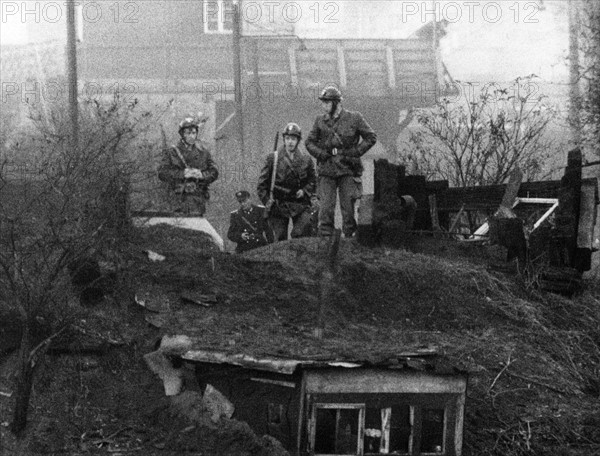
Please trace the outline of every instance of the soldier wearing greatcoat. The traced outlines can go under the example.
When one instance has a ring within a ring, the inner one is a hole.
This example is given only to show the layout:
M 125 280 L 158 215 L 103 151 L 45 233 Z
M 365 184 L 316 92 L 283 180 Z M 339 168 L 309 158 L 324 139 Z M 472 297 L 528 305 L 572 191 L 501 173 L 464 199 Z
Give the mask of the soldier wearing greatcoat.
M 179 131 L 180 139 L 178 143 L 164 150 L 162 160 L 158 169 L 158 176 L 160 180 L 168 184 L 170 192 L 169 197 L 173 211 L 187 215 L 205 216 L 206 204 L 210 197 L 208 186 L 218 178 L 218 172 L 207 145 L 201 142 L 197 142 L 199 130 L 198 122 L 190 117 L 183 120 L 179 125 Z
M 284 145 L 268 155 L 259 177 L 257 188 L 258 196 L 267 208 L 269 223 L 275 235 L 275 240 L 285 240 L 288 236 L 289 223 L 292 223 L 291 237 L 295 238 L 313 235 L 311 197 L 315 194 L 316 177 L 314 164 L 310 156 L 300 150 L 299 146 L 302 136 L 300 127 L 294 123 L 289 123 L 283 132 Z M 273 173 L 274 167 L 276 171 L 273 182 Z

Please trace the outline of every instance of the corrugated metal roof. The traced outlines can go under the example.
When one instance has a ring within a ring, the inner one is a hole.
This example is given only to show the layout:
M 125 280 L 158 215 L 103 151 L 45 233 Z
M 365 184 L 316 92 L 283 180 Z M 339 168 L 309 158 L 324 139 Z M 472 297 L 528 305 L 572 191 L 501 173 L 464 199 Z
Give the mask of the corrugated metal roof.
M 436 374 L 444 374 L 457 373 L 457 369 L 438 358 L 437 348 L 423 348 L 376 361 L 355 360 L 293 359 L 267 356 L 261 357 L 254 356 L 243 353 L 230 353 L 221 351 L 197 349 L 188 351 L 181 355 L 183 359 L 189 361 L 216 364 L 229 364 L 251 369 L 266 371 L 289 375 L 293 374 L 298 368 L 324 368 L 339 367 L 346 368 L 375 367 L 395 369 L 406 368 L 410 369 L 431 371 Z

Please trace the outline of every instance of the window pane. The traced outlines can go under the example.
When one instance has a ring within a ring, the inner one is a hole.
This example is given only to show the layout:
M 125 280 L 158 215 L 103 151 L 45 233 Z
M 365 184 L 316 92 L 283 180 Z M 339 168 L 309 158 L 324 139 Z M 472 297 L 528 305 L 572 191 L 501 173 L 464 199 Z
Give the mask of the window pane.
M 421 452 L 432 453 L 443 453 L 444 421 L 444 409 L 423 409 L 421 439 Z
M 369 454 L 376 454 L 380 452 L 381 436 L 382 432 L 381 409 L 367 408 L 365 415 L 364 448 L 364 453 Z
M 269 403 L 268 406 L 268 419 L 269 423 L 274 424 L 281 424 L 282 420 L 283 412 L 283 406 L 280 404 Z
M 358 454 L 358 448 L 359 409 L 342 409 L 318 408 L 316 414 L 315 442 L 314 449 L 315 453 L 322 454 Z
M 359 409 L 341 409 L 339 412 L 339 420 L 337 430 L 336 454 L 357 454 L 358 446 Z
M 315 444 L 315 453 L 324 454 L 335 454 L 335 436 L 337 409 L 324 409 L 318 408 L 316 415 Z
M 393 406 L 392 408 L 390 430 L 390 453 L 394 454 L 406 454 L 410 451 L 412 436 L 412 428 L 411 411 L 410 406 L 407 405 L 403 406 Z

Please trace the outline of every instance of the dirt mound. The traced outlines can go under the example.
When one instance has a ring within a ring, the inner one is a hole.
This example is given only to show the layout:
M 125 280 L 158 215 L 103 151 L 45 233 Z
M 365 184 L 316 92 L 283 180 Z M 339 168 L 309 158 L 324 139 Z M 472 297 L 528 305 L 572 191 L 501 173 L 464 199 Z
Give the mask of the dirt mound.
M 408 347 L 435 347 L 453 365 L 470 372 L 465 422 L 464 454 L 468 456 L 553 456 L 600 454 L 600 385 L 598 371 L 600 364 L 600 291 L 592 289 L 572 300 L 533 291 L 522 279 L 488 270 L 481 258 L 460 258 L 455 251 L 441 257 L 406 250 L 366 249 L 353 240 L 342 240 L 331 300 L 326 303 L 324 338 L 312 336 L 319 309 L 319 278 L 324 266 L 327 240 L 303 239 L 282 242 L 239 255 L 217 252 L 203 235 L 160 225 L 133 233 L 135 241 L 121 250 L 120 291 L 118 298 L 94 310 L 99 315 L 87 319 L 90 326 L 103 327 L 113 336 L 119 335 L 125 344 L 105 355 L 49 356 L 39 372 L 32 403 L 31 426 L 39 437 L 30 443 L 31 454 L 69 450 L 73 454 L 142 449 L 145 454 L 175 454 L 191 450 L 207 454 L 262 454 L 270 443 L 245 432 L 240 422 L 223 425 L 227 440 L 217 440 L 213 432 L 173 417 L 167 411 L 162 385 L 142 362 L 142 355 L 154 350 L 154 343 L 163 334 L 185 334 L 193 338 L 196 347 L 283 357 L 358 359 L 374 362 L 393 357 Z M 168 303 L 163 312 L 151 312 L 135 303 L 133 297 L 142 290 L 158 290 Z M 181 300 L 183 290 L 214 295 L 217 300 L 206 307 Z M 166 257 L 163 261 L 154 261 L 146 254 L 149 249 Z M 2 395 L 0 405 L 5 416 L 10 399 Z M 2 385 L 3 391 L 9 389 L 11 376 Z

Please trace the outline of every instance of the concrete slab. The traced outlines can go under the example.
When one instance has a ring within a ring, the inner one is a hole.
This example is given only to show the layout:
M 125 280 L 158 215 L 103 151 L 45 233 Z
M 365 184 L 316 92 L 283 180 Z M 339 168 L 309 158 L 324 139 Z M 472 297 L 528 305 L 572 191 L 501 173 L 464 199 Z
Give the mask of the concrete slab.
M 189 217 L 167 216 L 161 214 L 160 216 L 143 215 L 132 217 L 132 223 L 138 227 L 150 226 L 162 224 L 166 224 L 180 228 L 204 232 L 210 236 L 220 251 L 224 251 L 224 242 L 222 238 L 210 223 L 205 217 Z

